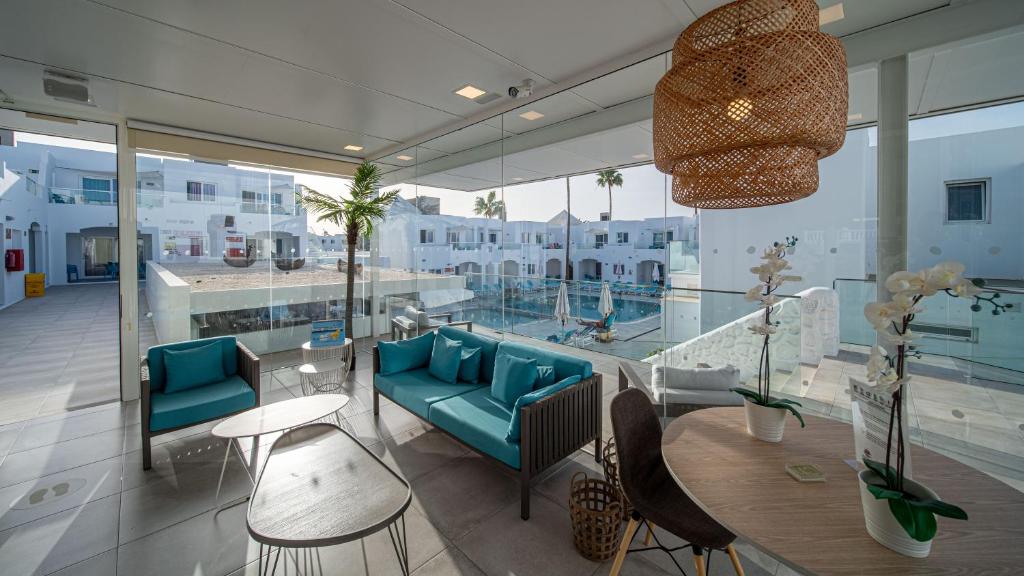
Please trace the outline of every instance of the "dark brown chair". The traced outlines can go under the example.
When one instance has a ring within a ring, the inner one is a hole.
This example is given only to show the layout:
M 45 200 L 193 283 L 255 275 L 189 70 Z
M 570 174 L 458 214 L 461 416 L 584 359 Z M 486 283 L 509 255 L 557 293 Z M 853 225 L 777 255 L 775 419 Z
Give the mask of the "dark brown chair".
M 706 576 L 706 564 L 712 550 L 723 550 L 727 553 L 738 576 L 744 575 L 738 556 L 732 544 L 736 537 L 719 524 L 693 502 L 679 486 L 669 472 L 662 458 L 661 451 L 662 431 L 658 416 L 649 398 L 639 389 L 631 388 L 617 394 L 611 402 L 611 418 L 618 456 L 619 476 L 622 488 L 634 509 L 610 573 L 617 576 L 627 553 L 659 549 L 669 554 L 676 566 L 685 574 L 672 552 L 691 547 L 698 576 Z M 686 545 L 670 549 L 662 545 L 654 534 L 656 546 L 630 550 L 630 545 L 641 523 L 646 523 L 650 533 L 656 525 L 686 541 Z

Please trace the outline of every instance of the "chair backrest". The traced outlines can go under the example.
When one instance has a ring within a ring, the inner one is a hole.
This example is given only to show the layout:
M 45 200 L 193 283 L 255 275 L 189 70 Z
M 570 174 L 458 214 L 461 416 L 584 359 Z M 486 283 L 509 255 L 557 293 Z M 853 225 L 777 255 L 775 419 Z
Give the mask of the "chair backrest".
M 639 502 L 645 500 L 650 487 L 657 487 L 668 474 L 661 456 L 661 445 L 662 429 L 655 409 L 649 398 L 638 388 L 630 388 L 617 394 L 611 402 L 611 418 L 618 459 L 618 471 L 623 490 L 630 502 Z
M 612 311 L 607 317 L 605 321 L 604 327 L 607 329 L 612 327 L 613 324 L 616 316 L 616 312 Z
M 224 370 L 225 376 L 232 376 L 238 373 L 238 368 L 236 344 L 236 338 L 232 336 L 222 336 L 197 340 L 186 341 L 150 347 L 147 352 L 147 360 L 150 376 L 150 390 L 154 392 L 162 390 L 166 381 L 166 374 L 163 359 L 163 350 L 182 350 L 205 345 L 215 342 L 221 344 Z

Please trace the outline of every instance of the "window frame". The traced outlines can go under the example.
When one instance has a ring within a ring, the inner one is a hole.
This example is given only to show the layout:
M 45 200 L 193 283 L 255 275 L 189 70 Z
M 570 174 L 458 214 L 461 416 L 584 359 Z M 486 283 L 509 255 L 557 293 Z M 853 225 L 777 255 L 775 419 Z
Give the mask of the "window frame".
M 984 178 L 973 178 L 950 180 L 943 181 L 944 193 L 942 196 L 944 220 L 942 224 L 949 225 L 958 225 L 987 224 L 991 223 L 992 188 L 991 183 L 991 177 Z M 954 220 L 950 219 L 949 206 L 949 199 L 950 187 L 969 185 L 980 184 L 983 186 L 982 195 L 982 218 L 975 220 L 962 220 L 958 219 Z

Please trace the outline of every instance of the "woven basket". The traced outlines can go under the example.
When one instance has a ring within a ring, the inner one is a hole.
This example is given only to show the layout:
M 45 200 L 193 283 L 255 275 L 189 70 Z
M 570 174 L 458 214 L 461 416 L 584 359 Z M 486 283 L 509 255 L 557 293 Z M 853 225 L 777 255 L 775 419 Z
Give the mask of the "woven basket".
M 622 488 L 618 472 L 617 451 L 614 438 L 609 438 L 605 444 L 602 451 L 602 463 L 604 472 L 605 480 L 615 488 L 618 493 L 623 509 L 623 517 L 628 518 L 632 515 L 633 509 Z
M 569 501 L 572 526 L 575 546 L 582 556 L 593 561 L 605 561 L 615 556 L 621 539 L 620 530 L 623 518 L 622 509 L 617 489 L 606 481 L 596 478 L 589 478 L 582 472 L 578 472 L 571 478 Z

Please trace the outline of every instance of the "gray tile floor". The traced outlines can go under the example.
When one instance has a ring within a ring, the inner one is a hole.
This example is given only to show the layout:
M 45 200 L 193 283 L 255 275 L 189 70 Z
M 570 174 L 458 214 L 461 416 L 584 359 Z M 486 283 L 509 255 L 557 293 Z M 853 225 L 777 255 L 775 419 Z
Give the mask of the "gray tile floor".
M 113 575 L 171 575 L 194 576 L 255 574 L 259 548 L 246 534 L 244 505 L 216 510 L 251 489 L 240 460 L 232 458 L 219 500 L 215 491 L 225 444 L 211 435 L 209 424 L 154 438 L 154 469 L 144 473 L 141 468 L 138 403 L 112 403 L 44 416 L 0 428 L 0 574 Z M 344 387 L 354 398 L 344 410 L 346 427 L 412 483 L 415 500 L 407 516 L 411 564 L 416 575 L 606 575 L 610 565 L 584 560 L 573 548 L 567 498 L 569 478 L 577 471 L 600 475 L 600 467 L 589 453 L 580 452 L 546 474 L 533 490 L 531 521 L 520 520 L 516 477 L 456 443 L 395 405 L 385 402 L 378 421 L 371 416 L 370 357 L 364 350 Z M 381 532 L 365 540 L 321 550 L 327 574 L 398 574 L 387 536 Z M 295 371 L 289 367 L 263 373 L 263 402 L 279 401 L 301 394 Z M 629 555 L 623 574 L 660 575 L 672 573 L 670 560 L 654 552 Z M 777 563 L 759 556 L 750 546 L 740 545 L 748 574 L 762 576 L 778 572 Z M 712 562 L 712 575 L 732 574 L 724 555 L 717 555 Z M 260 438 L 261 458 L 275 435 Z M 604 378 L 614 383 L 613 371 Z M 614 387 L 607 387 L 609 402 Z
M 114 282 L 49 287 L 43 297 L 26 299 L 0 310 L 0 426 L 33 418 L 106 403 L 120 399 L 119 374 L 118 289 Z M 144 319 L 141 328 L 140 338 L 143 348 L 155 342 L 152 323 Z

